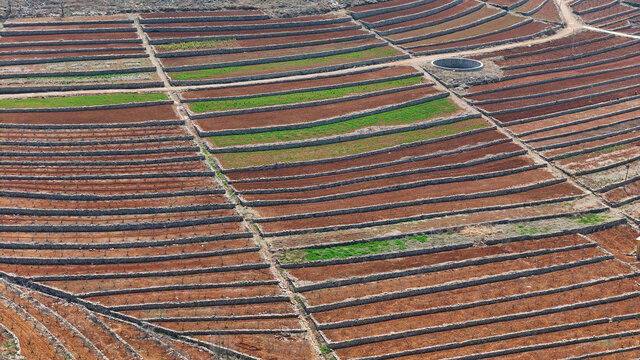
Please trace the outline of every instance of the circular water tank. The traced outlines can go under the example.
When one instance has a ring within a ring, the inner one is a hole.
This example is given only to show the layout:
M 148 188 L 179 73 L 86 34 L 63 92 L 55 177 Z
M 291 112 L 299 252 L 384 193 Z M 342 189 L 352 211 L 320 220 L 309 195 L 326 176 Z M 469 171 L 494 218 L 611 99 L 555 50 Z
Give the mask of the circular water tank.
M 471 59 L 461 58 L 443 58 L 432 61 L 432 65 L 438 68 L 446 70 L 459 71 L 475 71 L 483 69 L 483 63 L 479 61 Z

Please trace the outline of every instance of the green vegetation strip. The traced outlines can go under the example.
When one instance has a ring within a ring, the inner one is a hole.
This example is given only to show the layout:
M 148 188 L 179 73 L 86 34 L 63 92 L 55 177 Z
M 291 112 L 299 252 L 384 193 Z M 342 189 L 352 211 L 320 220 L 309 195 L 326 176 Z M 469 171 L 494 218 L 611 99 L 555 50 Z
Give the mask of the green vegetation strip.
M 410 78 L 395 80 L 372 84 L 363 85 L 316 91 L 310 91 L 290 94 L 262 96 L 242 99 L 230 100 L 218 100 L 190 103 L 189 105 L 192 111 L 196 113 L 258 107 L 302 102 L 337 98 L 353 94 L 357 94 L 407 86 L 421 83 L 423 79 L 420 75 Z
M 231 39 L 213 40 L 196 41 L 182 42 L 178 42 L 160 45 L 156 45 L 156 48 L 161 51 L 191 50 L 204 49 L 216 49 L 231 48 L 235 48 L 240 46 L 235 38 L 229 38 Z
M 388 126 L 410 124 L 453 113 L 460 110 L 453 102 L 446 98 L 442 98 L 433 101 L 372 115 L 353 119 L 341 122 L 323 125 L 302 129 L 275 131 L 262 133 L 216 136 L 210 138 L 211 143 L 218 147 L 268 143 L 311 139 L 348 133 L 363 128 L 375 126 Z
M 401 52 L 386 46 L 360 51 L 335 55 L 297 60 L 276 62 L 263 64 L 249 65 L 187 71 L 173 72 L 169 75 L 175 80 L 193 80 L 213 78 L 239 76 L 258 73 L 285 71 L 318 66 L 325 66 L 340 63 L 360 61 L 384 57 L 400 55 Z
M 607 221 L 609 217 L 607 215 L 599 214 L 588 214 L 586 215 L 577 217 L 573 217 L 569 218 L 570 220 L 581 224 L 590 225 L 595 225 Z
M 299 262 L 323 260 L 340 259 L 385 253 L 390 253 L 418 247 L 416 244 L 424 244 L 430 237 L 426 235 L 412 236 L 404 238 L 385 241 L 377 241 L 339 246 L 317 249 L 305 249 L 285 251 L 280 259 L 282 263 L 295 263 Z
M 0 108 L 12 109 L 15 108 L 50 108 L 88 106 L 139 102 L 163 100 L 168 100 L 168 96 L 161 93 L 153 93 L 149 94 L 118 94 L 92 95 L 68 97 L 31 98 L 15 99 L 6 99 L 0 100 Z
M 435 126 L 430 128 L 403 132 L 332 144 L 312 146 L 288 149 L 259 151 L 253 152 L 221 153 L 216 155 L 225 168 L 232 168 L 267 165 L 278 163 L 283 163 L 314 160 L 358 154 L 403 144 L 432 139 L 455 134 L 476 129 L 488 127 L 490 125 L 480 118 L 475 118 L 450 124 Z

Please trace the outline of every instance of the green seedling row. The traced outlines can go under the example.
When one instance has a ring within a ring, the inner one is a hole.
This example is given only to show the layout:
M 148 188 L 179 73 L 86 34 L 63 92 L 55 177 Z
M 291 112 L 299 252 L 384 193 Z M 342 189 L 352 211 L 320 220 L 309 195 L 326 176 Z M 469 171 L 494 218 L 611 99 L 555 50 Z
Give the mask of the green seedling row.
M 349 133 L 366 127 L 404 125 L 424 121 L 432 118 L 444 116 L 460 110 L 453 102 L 446 98 L 442 98 L 433 101 L 372 115 L 353 119 L 341 122 L 300 129 L 275 131 L 260 133 L 217 136 L 210 138 L 211 143 L 219 147 L 292 141 L 297 140 L 305 140 Z

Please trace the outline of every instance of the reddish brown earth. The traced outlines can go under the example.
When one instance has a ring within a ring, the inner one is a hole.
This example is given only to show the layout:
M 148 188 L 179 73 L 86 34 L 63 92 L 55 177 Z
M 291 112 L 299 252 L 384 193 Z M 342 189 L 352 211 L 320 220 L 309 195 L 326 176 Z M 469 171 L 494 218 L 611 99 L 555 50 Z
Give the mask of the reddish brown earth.
M 521 331 L 583 321 L 590 319 L 606 318 L 611 316 L 632 314 L 638 299 L 630 299 L 611 304 L 596 305 L 588 309 L 578 309 L 550 315 L 543 315 L 517 320 L 442 332 L 434 336 L 433 334 L 421 335 L 404 339 L 387 341 L 337 350 L 337 354 L 343 359 L 358 358 L 364 356 L 392 353 L 405 350 L 482 338 Z M 458 350 L 459 355 L 475 354 L 477 350 L 471 350 L 466 347 Z M 438 357 L 433 354 L 427 354 L 425 358 L 430 359 L 441 358 L 442 354 L 438 352 Z M 557 334 L 556 341 L 566 339 L 562 334 Z M 590 336 L 590 332 L 584 331 L 582 336 Z M 504 346 L 500 341 L 498 346 Z
M 401 16 L 411 15 L 430 10 L 438 8 L 450 2 L 447 0 L 437 0 L 426 4 L 414 7 L 407 9 L 389 12 L 388 12 L 359 19 L 361 21 L 372 23 L 384 20 L 395 18 Z
M 518 99 L 502 101 L 501 102 L 478 105 L 483 109 L 489 112 L 499 111 L 513 109 L 518 109 L 529 106 L 541 104 L 552 104 L 557 101 L 573 99 L 577 97 L 593 95 L 594 99 L 599 96 L 597 94 L 604 92 L 631 86 L 640 86 L 640 78 L 631 78 L 633 79 L 622 80 L 601 85 L 593 85 L 583 89 L 568 91 L 562 93 L 536 97 L 527 99 Z M 588 85 L 590 82 L 586 82 Z M 532 113 L 538 109 L 535 109 Z M 539 113 L 544 114 L 544 112 Z
M 496 34 L 489 35 L 474 39 L 467 40 L 462 39 L 448 43 L 438 44 L 422 47 L 414 48 L 410 49 L 415 52 L 431 51 L 433 50 L 455 48 L 478 45 L 482 45 L 484 46 L 493 42 L 508 39 L 515 39 L 526 36 L 536 34 L 550 27 L 548 24 L 534 21 L 528 24 L 523 25 L 513 29 L 502 31 Z M 469 37 L 474 36 L 479 34 L 470 34 Z
M 125 28 L 134 28 L 134 25 L 131 23 L 115 23 L 81 24 L 68 24 L 60 23 L 53 25 L 23 25 L 17 26 L 5 27 L 4 30 L 13 31 L 43 31 L 58 30 L 81 29 L 86 29 L 97 30 L 102 29 Z
M 100 250 L 96 249 L 82 250 L 71 250 L 67 249 L 61 250 L 32 249 L 18 250 L 4 249 L 0 251 L 0 256 L 7 256 L 19 258 L 26 257 L 55 258 L 110 258 L 115 257 L 130 258 L 152 256 L 163 256 L 168 255 L 197 253 L 233 249 L 239 249 L 257 246 L 252 239 L 244 238 L 231 240 L 219 241 L 181 245 L 170 245 L 159 247 L 140 247 L 124 249 L 118 249 Z
M 259 253 L 252 252 L 248 253 L 234 254 L 229 255 L 177 260 L 170 260 L 159 262 L 136 263 L 126 264 L 88 265 L 44 265 L 40 266 L 0 264 L 0 270 L 23 276 L 37 276 L 60 275 L 85 274 L 101 274 L 118 272 L 129 273 L 156 271 L 164 271 L 184 269 L 203 268 L 209 267 L 234 265 L 261 262 L 262 259 Z
M 138 48 L 143 49 L 142 44 L 132 43 L 117 43 L 95 44 L 81 44 L 67 45 L 63 44 L 57 45 L 34 45 L 24 46 L 18 43 L 13 45 L 0 48 L 0 54 L 10 54 L 14 51 L 36 51 L 59 50 L 70 52 L 81 50 L 91 49 L 96 50 L 118 48 Z
M 537 268 L 541 268 L 558 264 L 586 259 L 603 255 L 602 251 L 596 248 L 583 249 L 566 251 L 557 253 L 534 256 L 479 265 L 475 265 L 445 270 L 432 273 L 425 273 L 363 283 L 309 291 L 303 293 L 305 299 L 308 304 L 314 306 L 332 303 L 392 292 L 401 292 L 414 288 L 420 288 L 428 286 L 432 286 L 479 277 L 484 277 L 496 275 L 508 272 Z
M 191 150 L 184 151 L 173 151 L 173 149 L 164 149 L 164 151 L 153 154 L 116 155 L 74 156 L 67 156 L 63 153 L 57 153 L 50 155 L 42 154 L 45 156 L 3 156 L 2 159 L 12 161 L 36 162 L 49 160 L 51 164 L 56 164 L 57 162 L 76 161 L 117 161 L 128 160 L 133 161 L 155 159 L 163 157 L 173 157 L 183 155 L 195 155 L 195 151 Z
M 329 265 L 325 266 L 287 269 L 288 274 L 293 277 L 295 281 L 300 283 L 325 281 L 338 278 L 346 278 L 422 267 L 449 262 L 460 261 L 476 258 L 488 257 L 503 254 L 510 254 L 548 248 L 556 248 L 587 243 L 586 240 L 576 235 L 570 235 L 562 237 L 534 240 L 520 241 L 483 247 L 473 247 L 462 249 L 388 259 L 361 262 L 349 264 Z
M 214 321 L 190 322 L 159 322 L 153 321 L 152 324 L 176 331 L 220 330 L 245 329 L 256 330 L 266 330 L 270 329 L 285 332 L 288 330 L 295 330 L 300 329 L 299 319 L 295 318 L 287 318 L 285 319 L 237 319 Z
M 204 131 L 216 131 L 236 129 L 256 128 L 291 124 L 302 124 L 352 113 L 359 112 L 384 106 L 406 102 L 437 94 L 442 91 L 430 86 L 401 91 L 383 95 L 372 96 L 360 99 L 332 104 L 306 107 L 302 110 L 298 108 L 293 109 L 224 116 L 194 120 L 196 124 Z M 305 117 L 300 116 L 300 111 L 304 111 Z
M 599 168 L 606 164 L 615 164 L 635 159 L 639 153 L 640 147 L 638 142 L 634 142 L 622 146 L 614 151 L 609 151 L 601 152 L 595 151 L 588 153 L 578 155 L 578 156 L 559 159 L 555 161 L 558 165 L 562 166 L 564 170 L 575 172 L 585 170 L 594 170 Z
M 84 57 L 100 55 L 134 55 L 145 54 L 145 52 L 142 48 L 138 50 L 109 50 L 86 52 L 69 52 L 61 53 L 39 54 L 34 54 L 18 55 L 14 54 L 10 55 L 0 55 L 0 60 L 4 60 L 33 59 L 45 59 L 49 58 L 70 57 Z
M 428 21 L 441 21 L 446 22 L 449 18 L 476 6 L 479 4 L 472 1 L 466 1 L 452 7 L 434 14 L 428 16 Z M 381 31 L 386 31 L 398 28 L 407 27 L 416 25 L 420 25 L 425 23 L 425 18 L 421 18 L 413 20 L 389 25 L 376 27 L 376 30 Z M 397 33 L 388 37 L 398 41 L 402 36 L 403 37 L 402 33 Z
M 181 94 L 182 98 L 189 99 L 226 97 L 227 96 L 244 96 L 251 95 L 258 96 L 262 94 L 280 91 L 294 90 L 311 88 L 320 86 L 337 85 L 377 79 L 382 79 L 402 75 L 416 73 L 416 71 L 413 67 L 405 66 L 392 66 L 356 74 L 349 74 L 338 76 L 288 81 L 281 81 L 264 84 L 260 84 L 244 86 L 233 86 L 211 89 L 188 91 Z
M 551 91 L 555 91 L 594 84 L 592 93 L 598 92 L 598 88 L 595 84 L 638 74 L 638 67 L 628 69 L 613 70 L 610 72 L 586 76 L 578 78 L 562 80 L 512 89 L 506 89 L 501 91 L 497 91 L 489 93 L 470 96 L 469 99 L 476 101 L 492 100 L 513 98 L 514 97 L 538 94 L 542 95 Z M 558 96 L 558 99 L 575 96 L 572 92 L 567 92 L 567 95 L 561 94 L 556 94 L 553 96 Z M 542 103 L 546 97 L 542 97 L 532 99 L 533 101 Z M 612 84 L 616 86 L 617 82 Z
M 193 317 L 204 316 L 239 316 L 248 315 L 271 314 L 289 314 L 293 311 L 290 302 L 271 302 L 271 303 L 240 305 L 215 306 L 191 308 L 176 308 L 153 310 L 142 310 L 122 311 L 121 313 L 141 319 L 152 318 L 158 313 L 167 317 L 184 317 L 189 316 Z M 273 276 L 269 271 L 269 277 Z
M 525 157 L 516 157 L 514 158 L 500 160 L 484 164 L 452 170 L 440 171 L 402 176 L 349 184 L 336 187 L 314 190 L 265 194 L 245 194 L 241 197 L 247 201 L 270 200 L 297 199 L 305 199 L 323 196 L 353 192 L 368 189 L 386 188 L 390 186 L 431 179 L 465 176 L 476 174 L 481 174 L 527 166 L 533 164 L 532 159 Z
M 475 346 L 469 346 L 457 349 L 413 356 L 399 357 L 396 359 L 406 360 L 439 359 L 494 351 L 534 345 L 566 341 L 567 339 L 582 338 L 586 338 L 594 336 L 614 334 L 626 331 L 633 331 L 637 329 L 639 325 L 638 319 L 621 321 L 582 327 L 575 329 L 551 332 L 546 334 L 525 337 L 488 343 Z M 587 319 L 584 309 L 582 313 L 572 312 L 570 317 L 558 317 L 558 321 L 578 321 L 580 315 L 585 316 L 584 319 Z M 540 319 L 545 322 L 539 324 L 555 324 L 548 319 Z M 490 333 L 496 331 L 494 328 L 490 328 L 482 334 Z M 508 327 L 512 324 L 501 325 L 503 329 Z M 513 326 L 514 330 L 522 327 Z M 448 336 L 455 336 L 452 334 L 445 334 Z M 601 310 L 598 315 L 603 314 Z M 628 356 L 624 354 L 621 356 Z
M 426 168 L 440 166 L 450 164 L 457 164 L 492 155 L 507 153 L 520 150 L 519 146 L 513 143 L 504 143 L 480 149 L 472 150 L 457 154 L 441 156 L 425 160 L 415 161 L 394 165 L 389 165 L 373 169 L 356 171 L 335 175 L 328 175 L 302 179 L 290 180 L 275 180 L 263 182 L 245 182 L 233 183 L 233 187 L 239 191 L 258 189 L 271 189 L 293 187 L 300 187 L 320 184 L 324 184 L 380 174 L 387 174 L 419 168 Z
M 604 146 L 609 144 L 613 144 L 620 141 L 630 140 L 636 144 L 637 140 L 633 140 L 639 135 L 633 132 L 630 132 L 625 134 L 613 136 L 603 139 L 577 144 L 572 146 L 568 146 L 563 148 L 546 151 L 544 153 L 545 156 L 551 157 L 560 155 L 575 151 L 588 150 L 592 149 L 596 147 Z
M 330 171 L 344 169 L 372 164 L 384 163 L 401 159 L 404 157 L 428 155 L 440 151 L 444 151 L 453 150 L 459 148 L 461 144 L 471 146 L 505 138 L 503 134 L 495 130 L 490 130 L 476 134 L 468 135 L 448 140 L 438 141 L 432 143 L 404 148 L 362 157 L 354 159 L 338 160 L 327 163 L 297 166 L 265 170 L 245 171 L 230 172 L 225 175 L 232 180 L 248 179 L 247 180 L 259 178 L 276 178 L 282 176 L 286 176 L 304 174 L 315 174 Z
M 367 38 L 363 39 L 319 45 L 303 46 L 299 47 L 271 50 L 266 50 L 251 52 L 236 53 L 212 55 L 202 55 L 181 57 L 161 58 L 164 67 L 173 67 L 193 65 L 223 64 L 238 61 L 258 60 L 272 58 L 276 58 L 284 56 L 303 55 L 321 52 L 339 50 L 349 50 L 356 47 L 368 45 L 379 44 L 380 40 L 373 38 Z
M 280 360 L 285 353 L 293 359 L 319 359 L 315 351 L 307 340 L 300 334 L 253 334 L 249 335 L 202 335 L 194 336 L 196 339 L 221 346 L 227 346 L 242 353 L 251 355 L 264 360 Z
M 615 353 L 608 355 L 601 355 L 597 357 L 600 360 L 621 360 L 640 357 L 640 350 L 634 349 L 640 345 L 640 342 L 636 336 L 621 336 L 613 339 L 592 341 L 593 342 L 586 342 L 574 345 L 569 345 L 541 350 L 521 353 L 517 353 L 518 359 L 528 360 L 532 360 L 544 358 L 578 357 L 587 354 L 597 354 L 599 353 L 612 351 Z M 496 357 L 496 359 L 505 360 L 509 357 Z M 614 351 L 621 350 L 617 352 Z
M 109 194 L 114 194 L 177 191 L 192 189 L 217 188 L 217 184 L 211 177 L 201 176 L 203 177 L 177 178 L 127 179 L 93 180 L 1 180 L 0 183 L 5 190 L 26 191 L 31 191 L 35 190 L 39 192 L 50 193 L 54 192 L 71 193 L 87 193 L 108 195 Z
M 624 67 L 637 65 L 638 59 L 637 57 L 630 57 L 632 58 L 622 60 L 614 61 L 607 63 L 571 70 L 561 71 L 553 71 L 537 75 L 526 76 L 526 74 L 522 77 L 481 85 L 472 86 L 468 89 L 468 93 L 480 92 L 480 91 L 501 89 L 506 87 L 520 85 L 527 85 L 534 82 L 549 80 L 553 80 L 566 77 L 588 74 L 593 72 L 610 70 Z M 561 64 L 559 68 L 565 68 Z
M 366 318 L 380 315 L 404 312 L 468 303 L 518 294 L 522 294 L 566 286 L 598 279 L 631 273 L 631 268 L 615 260 L 609 260 L 600 263 L 584 265 L 577 267 L 534 276 L 467 287 L 441 292 L 407 297 L 386 301 L 354 306 L 321 312 L 313 313 L 313 318 L 322 323 L 328 323 L 359 318 Z
M 21 175 L 60 176 L 83 175 L 125 174 L 162 173 L 184 171 L 211 171 L 199 160 L 181 162 L 143 165 L 99 166 L 58 166 L 50 163 L 46 165 L 41 165 L 34 169 L 33 165 L 15 166 L 10 166 L 0 165 L 0 171 L 5 175 Z
M 634 43 L 633 45 L 627 46 L 617 49 L 612 49 L 603 53 L 589 55 L 576 59 L 549 64 L 534 65 L 522 68 L 508 70 L 504 71 L 503 75 L 508 76 L 512 75 L 525 74 L 540 71 L 548 71 L 553 69 L 564 68 L 569 66 L 586 65 L 599 61 L 603 61 L 609 59 L 615 59 L 621 56 L 632 54 L 636 54 L 640 49 L 640 44 L 636 44 L 630 39 L 623 43 Z M 604 64 L 600 63 L 597 65 L 601 66 Z M 556 76 L 558 76 L 558 72 L 555 72 Z M 584 67 L 581 72 L 584 73 Z
M 0 114 L 0 123 L 21 124 L 93 124 L 116 123 L 132 123 L 156 120 L 171 120 L 178 119 L 172 105 L 157 105 L 155 106 L 147 106 L 118 109 L 77 111 L 65 112 L 31 113 L 4 113 Z
M 9 36 L 4 36 L 0 39 L 0 43 L 19 43 L 37 41 L 52 41 L 79 40 L 107 40 L 130 39 L 138 39 L 137 33 L 128 31 L 129 32 L 103 33 L 82 33 L 62 34 L 40 35 Z
M 15 129 L 7 128 L 0 129 L 0 138 L 4 141 L 24 141 L 47 142 L 72 142 L 77 141 L 110 140 L 108 141 L 130 139 L 134 138 L 139 140 L 150 139 L 160 137 L 185 136 L 184 128 L 176 125 L 161 126 L 135 127 L 129 128 L 125 123 L 122 127 L 118 127 L 103 129 L 25 129 L 19 128 Z
M 260 16 L 265 14 L 261 11 L 257 10 L 219 10 L 217 11 L 189 11 L 167 12 L 163 12 L 143 13 L 139 14 L 140 18 L 145 19 L 175 18 L 207 17 L 218 16 L 226 16 L 231 17 L 238 16 L 253 15 Z
M 473 32 L 476 34 L 483 34 L 487 32 L 487 27 L 495 30 L 505 26 L 505 22 L 511 24 L 518 19 L 508 15 L 500 19 L 485 20 L 502 12 L 499 9 L 485 6 L 478 10 L 466 15 L 452 19 L 448 18 L 438 21 L 433 25 L 412 30 L 396 34 L 392 34 L 388 37 L 393 40 L 404 40 L 403 47 L 417 47 L 423 45 L 430 45 L 446 43 L 460 40 L 468 37 L 469 32 Z M 431 35 L 433 32 L 441 34 L 424 39 L 422 37 L 425 35 Z M 460 27 L 468 26 L 471 24 L 476 25 L 467 29 L 459 30 Z M 485 21 L 481 24 L 475 24 L 479 21 Z M 448 32 L 452 29 L 456 29 L 454 32 Z M 479 4 L 474 1 L 473 5 Z
M 523 313 L 542 310 L 554 307 L 571 305 L 578 301 L 585 302 L 637 291 L 640 286 L 632 280 L 625 279 L 621 281 L 611 282 L 561 293 L 541 296 L 498 304 L 494 304 L 454 311 L 450 311 L 389 321 L 367 325 L 323 331 L 324 334 L 334 341 L 341 341 L 368 336 L 382 335 L 397 332 L 406 331 L 444 324 L 458 323 L 512 314 Z
M 491 53 L 489 57 L 485 54 L 482 54 L 471 57 L 475 59 L 487 59 L 495 57 L 505 57 L 506 61 L 510 62 L 512 61 L 528 63 L 529 56 L 537 56 L 530 53 L 533 52 L 543 50 L 554 51 L 556 50 L 548 50 L 560 46 L 599 38 L 603 38 L 608 36 L 607 34 L 593 31 L 586 31 L 582 31 L 568 36 L 537 44 L 532 44 L 526 47 L 517 47 L 500 50 Z M 533 0 L 529 0 L 523 7 L 535 1 Z
M 349 8 L 350 12 L 356 13 L 373 10 L 378 9 L 382 9 L 386 8 L 415 2 L 415 0 L 394 0 L 390 1 L 384 2 L 356 6 Z
M 469 181 L 452 184 L 437 184 L 407 189 L 374 194 L 370 195 L 355 196 L 343 199 L 303 204 L 280 205 L 260 207 L 255 208 L 261 216 L 266 217 L 317 212 L 339 209 L 346 209 L 383 204 L 396 203 L 421 199 L 427 199 L 489 191 L 504 189 L 550 180 L 555 177 L 543 168 L 524 172 L 487 179 Z M 481 167 L 487 167 L 484 163 Z
M 0 197 L 1 206 L 48 209 L 110 209 L 123 208 L 121 209 L 144 207 L 168 207 L 213 204 L 223 204 L 228 202 L 227 198 L 222 194 L 208 194 L 206 195 L 180 196 L 172 196 L 153 198 L 110 200 L 93 200 L 89 201 L 45 199 L 14 197 Z
M 617 13 L 621 13 L 630 10 L 635 9 L 631 7 L 620 3 L 602 10 L 580 15 L 583 21 L 588 22 L 596 20 L 613 15 Z
M 563 21 L 559 14 L 558 8 L 553 1 L 548 1 L 542 8 L 532 15 L 533 18 L 552 22 L 561 24 Z
M 627 110 L 640 104 L 640 100 L 630 100 L 615 104 L 602 106 L 592 109 L 580 111 L 558 116 L 527 123 L 510 126 L 509 129 L 517 134 L 538 129 L 541 129 L 552 126 L 604 115 L 623 110 Z M 538 136 L 535 134 L 531 136 Z M 563 127 L 559 129 L 565 129 Z
M 227 216 L 233 216 L 236 214 L 233 210 L 227 209 L 219 210 L 196 212 L 168 213 L 133 215 L 101 216 L 89 216 L 85 217 L 79 216 L 41 216 L 19 215 L 0 215 L 0 219 L 4 225 L 47 225 L 53 223 L 60 225 L 99 225 L 121 223 L 144 223 L 177 221 L 193 219 L 213 218 Z
M 188 21 L 180 21 L 180 18 L 185 16 L 181 16 L 168 23 L 154 23 L 142 24 L 146 28 L 189 27 L 214 26 L 225 26 L 258 25 L 277 24 L 281 27 L 286 28 L 289 24 L 294 25 L 298 23 L 302 23 L 308 21 L 312 21 L 336 19 L 338 17 L 328 14 L 318 15 L 304 16 L 292 18 L 280 18 L 257 20 L 239 20 L 217 21 L 209 21 L 205 20 L 192 22 Z
M 78 146 L 42 146 L 38 144 L 26 146 L 18 145 L 0 145 L 0 151 L 5 152 L 28 152 L 32 153 L 45 152 L 59 152 L 61 156 L 68 152 L 87 151 L 114 151 L 137 150 L 144 150 L 161 149 L 169 147 L 189 147 L 195 144 L 189 140 L 172 140 L 170 141 L 159 141 L 153 142 L 128 144 L 124 143 L 116 144 L 92 145 Z
M 628 225 L 623 225 L 591 234 L 587 236 L 598 243 L 598 245 L 609 251 L 619 259 L 626 262 L 631 263 L 638 262 L 637 258 L 633 254 L 637 243 L 636 239 L 640 234 Z
M 273 34 L 294 32 L 332 29 L 340 27 L 348 26 L 348 23 L 337 23 L 335 24 L 330 24 L 300 27 L 296 28 L 278 28 L 237 30 L 199 31 L 198 30 L 173 32 L 169 31 L 157 32 L 147 32 L 146 34 L 151 40 L 168 39 L 174 39 L 200 37 L 223 36 L 255 35 L 266 34 L 266 33 Z
M 86 298 L 86 300 L 106 306 L 113 306 L 135 304 L 167 302 L 180 302 L 201 301 L 223 299 L 281 295 L 282 291 L 277 285 L 264 285 L 260 286 L 230 287 L 226 288 L 198 289 L 163 291 L 153 291 L 129 294 L 98 296 Z
M 147 241 L 164 240 L 232 233 L 246 232 L 241 222 L 227 222 L 227 223 L 172 227 L 164 229 L 149 229 L 121 231 L 99 231 L 88 234 L 69 231 L 65 232 L 2 232 L 0 233 L 6 241 L 11 242 L 59 243 L 86 244 L 130 243 L 134 242 Z
M 408 233 L 430 229 L 454 228 L 507 219 L 514 220 L 541 216 L 573 214 L 579 208 L 583 210 L 593 208 L 593 206 L 580 207 L 573 203 L 551 203 L 542 205 L 523 207 L 512 209 L 488 211 L 466 214 L 452 215 L 398 224 L 376 226 L 360 229 L 356 228 L 345 230 L 331 231 L 319 233 L 310 233 L 268 238 L 271 248 L 278 249 L 287 249 L 293 247 L 367 239 L 377 236 L 400 233 Z
M 550 130 L 540 132 L 529 135 L 523 136 L 521 138 L 526 141 L 534 141 L 537 139 L 549 136 L 555 136 L 569 134 L 576 132 L 588 130 L 599 126 L 603 126 L 616 123 L 616 122 L 632 120 L 632 119 L 640 117 L 640 109 L 638 110 L 624 113 L 617 115 L 606 117 L 600 119 L 573 125 L 569 125 Z M 597 109 L 602 111 L 602 108 Z
M 603 95 L 596 95 L 582 99 L 569 101 L 565 103 L 551 106 L 546 106 L 542 108 L 516 111 L 505 114 L 493 115 L 495 119 L 503 123 L 508 123 L 512 121 L 538 116 L 553 114 L 562 111 L 596 104 L 620 99 L 633 96 L 640 94 L 640 85 L 639 85 L 629 89 L 617 91 Z
M 95 346 L 107 357 L 119 358 L 124 359 L 131 356 L 122 343 L 117 340 L 110 332 L 93 322 L 88 311 L 76 305 L 71 305 L 68 303 L 64 303 L 54 298 L 32 291 L 29 295 L 35 298 L 46 306 L 60 315 L 83 334 Z
M 139 278 L 133 274 L 121 274 L 119 278 L 110 279 L 107 283 L 103 279 L 83 280 L 39 281 L 42 283 L 77 294 L 99 291 L 123 289 L 136 289 L 148 287 L 190 284 L 212 284 L 231 283 L 241 281 L 266 281 L 273 280 L 273 275 L 268 268 L 256 270 L 242 270 L 204 273 L 191 275 L 156 276 Z M 223 315 L 238 315 L 258 313 L 260 312 L 252 312 L 251 308 L 238 307 L 247 305 L 240 305 L 220 307 L 220 311 L 227 311 Z M 189 316 L 198 316 L 200 310 L 196 310 L 192 308 L 176 308 L 175 313 L 193 313 Z M 154 314 L 145 310 L 133 310 L 130 312 L 144 314 L 139 317 L 150 317 Z M 257 307 L 255 311 L 259 311 Z M 162 309 L 168 311 L 168 309 Z
M 603 197 L 607 200 L 613 203 L 619 203 L 629 199 L 631 199 L 640 194 L 640 181 L 635 181 L 615 189 L 608 191 L 603 194 Z
M 446 202 L 433 204 L 409 206 L 398 208 L 343 215 L 329 216 L 295 220 L 277 221 L 258 224 L 265 232 L 273 232 L 285 230 L 306 229 L 339 225 L 355 224 L 390 219 L 399 219 L 412 216 L 471 209 L 480 209 L 489 206 L 512 204 L 519 204 L 528 202 L 552 199 L 581 194 L 580 190 L 567 183 L 559 184 L 513 194 L 468 200 Z M 513 210 L 517 214 L 517 210 Z
M 16 311 L 15 308 L 9 307 L 9 302 L 0 301 L 0 302 L 0 316 L 2 316 L 4 326 L 8 329 L 16 336 L 17 340 L 20 344 L 30 344 L 27 347 L 21 346 L 21 355 L 31 358 L 36 358 L 36 356 L 46 356 L 47 359 L 64 359 L 64 354 L 57 349 L 52 341 L 37 329 L 31 319 L 25 319 L 23 311 Z
M 529 144 L 536 148 L 542 146 L 553 145 L 557 144 L 559 146 L 566 142 L 573 141 L 589 141 L 590 138 L 598 136 L 611 135 L 616 132 L 621 131 L 633 131 L 636 127 L 640 126 L 640 119 L 633 120 L 620 124 L 614 124 L 604 128 L 580 132 L 582 133 L 574 134 L 570 133 L 565 136 L 557 138 L 531 142 Z
M 154 359 L 177 360 L 181 359 L 175 355 L 164 347 L 160 341 L 150 336 L 132 324 L 114 320 L 111 318 L 98 314 L 96 316 L 135 350 L 138 354 L 144 358 Z

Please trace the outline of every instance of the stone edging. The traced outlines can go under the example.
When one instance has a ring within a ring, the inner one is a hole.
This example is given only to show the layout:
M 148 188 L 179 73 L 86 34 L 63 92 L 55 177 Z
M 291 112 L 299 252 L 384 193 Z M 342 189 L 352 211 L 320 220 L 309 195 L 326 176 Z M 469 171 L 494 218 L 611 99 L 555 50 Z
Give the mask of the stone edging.
M 356 67 L 374 65 L 408 59 L 410 55 L 398 55 L 396 56 L 386 57 L 363 61 L 353 62 L 336 65 L 315 68 L 291 71 L 277 73 L 272 73 L 234 77 L 203 80 L 175 80 L 170 78 L 171 84 L 175 86 L 191 86 L 207 84 L 219 84 L 228 83 L 249 81 L 269 79 L 281 77 L 286 77 L 311 74 L 321 72 L 327 72 L 341 70 Z
M 279 62 L 301 60 L 316 58 L 321 58 L 336 55 L 346 54 L 355 52 L 368 50 L 383 47 L 387 45 L 384 41 L 375 43 L 349 48 L 316 52 L 312 53 L 307 53 L 295 55 L 288 55 L 275 57 L 254 59 L 233 61 L 220 63 L 193 65 L 186 65 L 167 67 L 163 65 L 162 68 L 165 72 L 173 72 L 192 71 L 230 67 L 241 66 L 258 65 Z
M 363 223 L 351 224 L 336 226 L 330 226 L 315 228 L 290 230 L 286 230 L 274 232 L 265 232 L 259 227 L 260 234 L 264 237 L 270 237 L 306 234 L 313 232 L 325 232 L 352 229 L 356 229 L 375 226 L 386 225 L 409 221 L 416 221 L 440 217 L 476 213 L 486 211 L 490 211 L 503 210 L 529 206 L 533 206 L 561 202 L 572 201 L 585 196 L 583 193 L 582 195 L 568 196 L 560 198 L 537 201 L 513 204 L 489 206 L 490 207 L 475 208 L 451 211 L 429 214 L 417 215 L 408 217 L 375 221 Z

